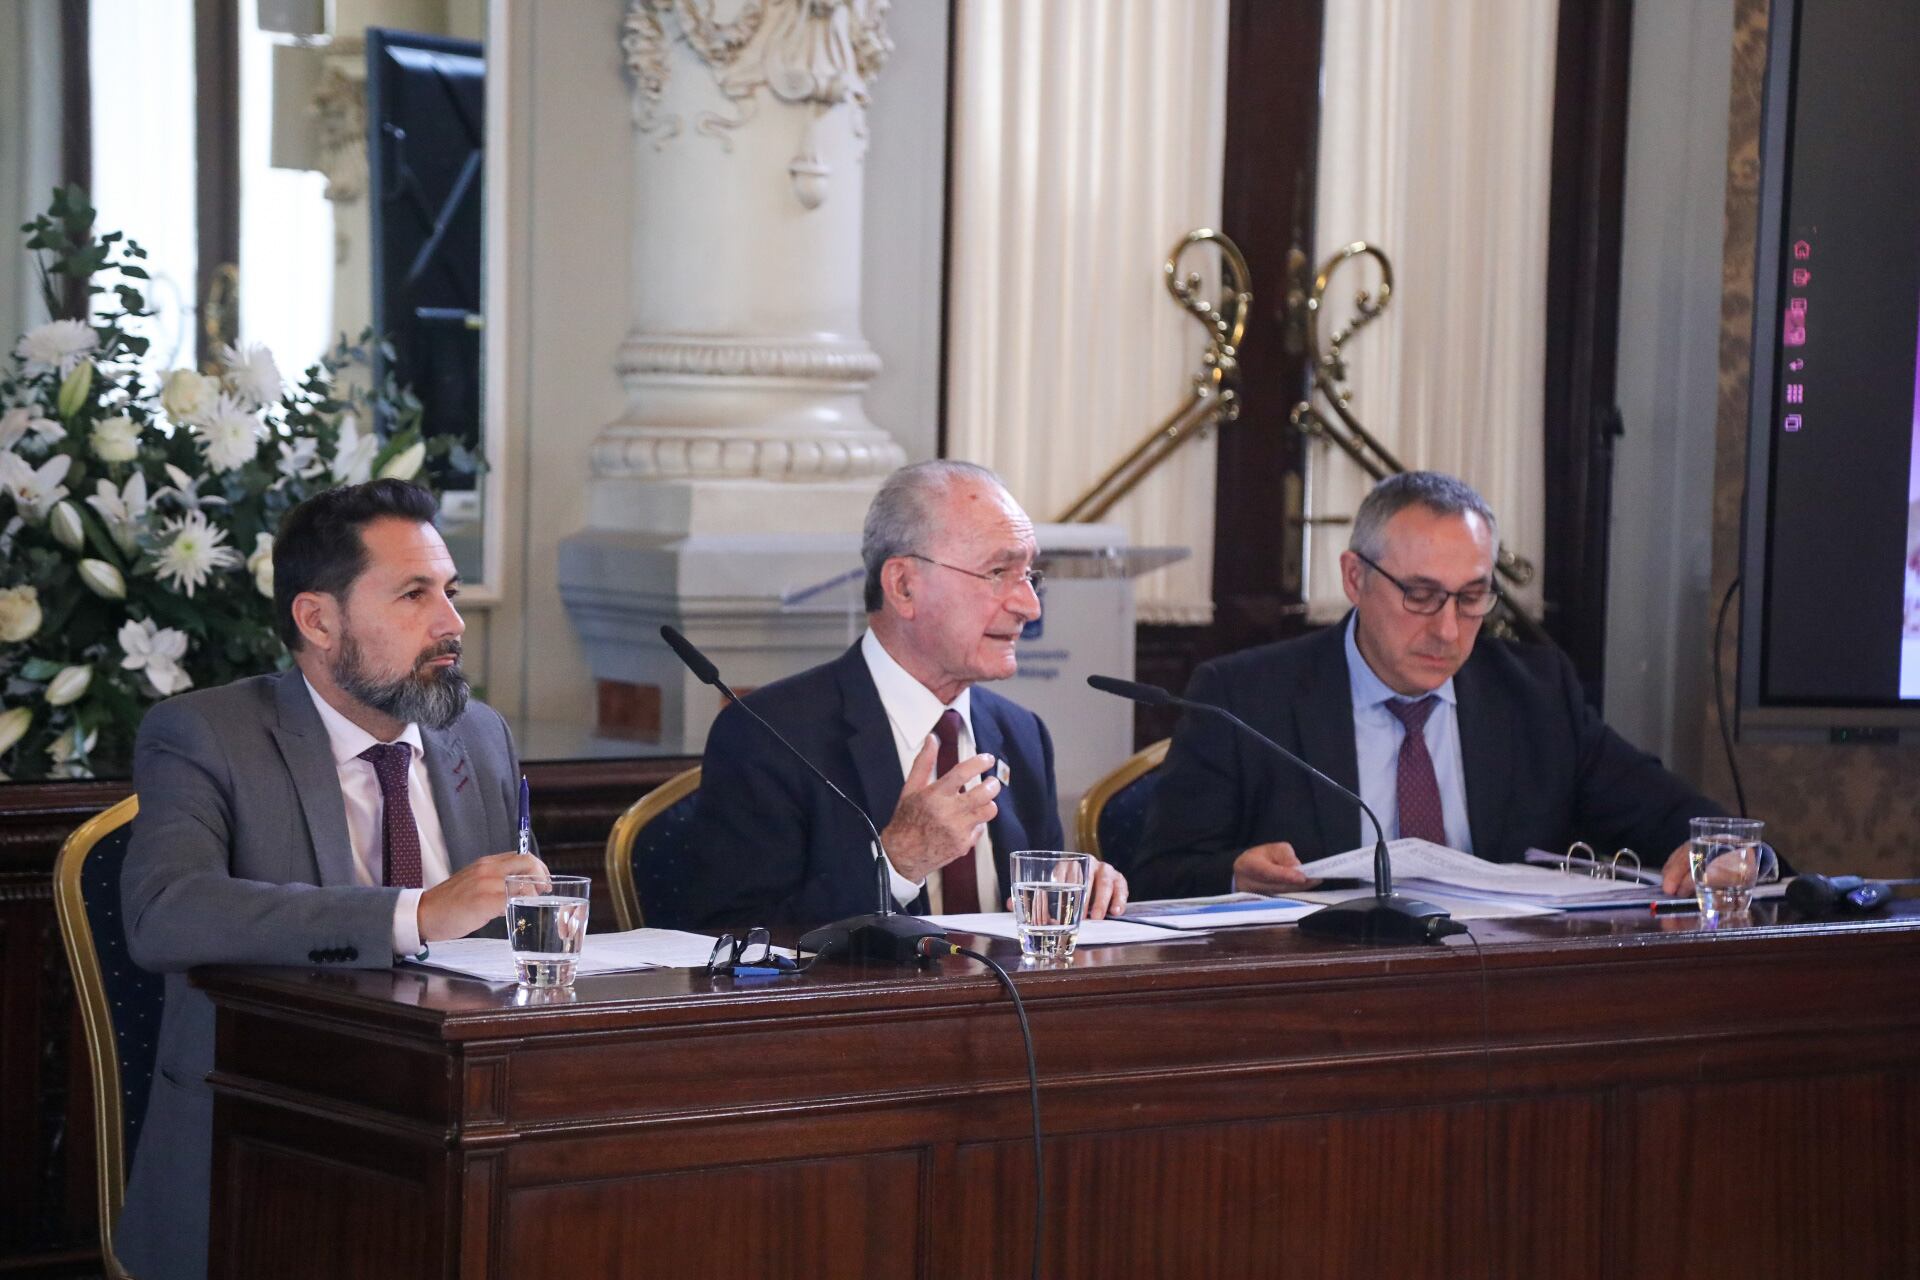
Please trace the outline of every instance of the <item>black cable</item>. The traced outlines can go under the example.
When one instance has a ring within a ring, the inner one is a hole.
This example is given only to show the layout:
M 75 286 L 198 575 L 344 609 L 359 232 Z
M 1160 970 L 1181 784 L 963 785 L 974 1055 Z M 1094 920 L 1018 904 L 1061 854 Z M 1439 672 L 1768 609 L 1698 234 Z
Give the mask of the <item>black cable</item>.
M 983 964 L 993 972 L 1012 1000 L 1024 1042 L 1029 1083 L 1032 1121 L 1035 1188 L 1034 1221 L 1031 1274 L 1034 1280 L 1040 1280 L 1043 1251 L 1046 1198 L 1040 1100 L 1037 1077 L 1037 1065 L 1029 1023 L 1022 999 L 1010 976 L 1002 966 L 984 954 L 946 942 L 928 939 L 935 949 L 945 949 Z
M 1734 596 L 1741 588 L 1742 580 L 1737 576 L 1730 582 L 1719 606 L 1714 633 L 1712 664 L 1715 702 L 1722 742 L 1735 791 L 1740 816 L 1748 817 L 1748 810 L 1736 757 L 1730 724 L 1723 697 L 1722 648 L 1724 628 L 1728 610 Z

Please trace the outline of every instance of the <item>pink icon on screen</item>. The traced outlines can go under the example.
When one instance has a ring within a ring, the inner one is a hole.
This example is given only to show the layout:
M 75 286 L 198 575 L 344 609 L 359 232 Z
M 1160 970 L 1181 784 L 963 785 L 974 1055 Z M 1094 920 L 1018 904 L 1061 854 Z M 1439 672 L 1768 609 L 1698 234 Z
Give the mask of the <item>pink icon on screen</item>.
M 1807 338 L 1804 315 L 1789 313 L 1784 319 L 1783 342 L 1785 346 L 1792 347 L 1805 346 Z
M 1785 431 L 1791 433 L 1799 432 L 1802 428 L 1802 414 L 1790 414 L 1785 417 L 1783 424 Z
M 1799 404 L 1803 402 L 1804 396 L 1804 389 L 1802 384 L 1796 383 L 1790 383 L 1785 386 L 1785 398 L 1788 403 Z
M 1805 287 L 1810 283 L 1811 275 L 1810 270 L 1803 268 L 1795 268 L 1791 274 L 1791 282 L 1794 287 Z
M 1799 372 L 1804 368 L 1806 361 L 1802 358 L 1797 358 L 1789 362 L 1788 368 L 1791 372 Z
M 1795 242 L 1793 246 L 1793 257 L 1797 260 L 1805 260 L 1810 258 L 1812 249 L 1809 241 L 1803 239 Z

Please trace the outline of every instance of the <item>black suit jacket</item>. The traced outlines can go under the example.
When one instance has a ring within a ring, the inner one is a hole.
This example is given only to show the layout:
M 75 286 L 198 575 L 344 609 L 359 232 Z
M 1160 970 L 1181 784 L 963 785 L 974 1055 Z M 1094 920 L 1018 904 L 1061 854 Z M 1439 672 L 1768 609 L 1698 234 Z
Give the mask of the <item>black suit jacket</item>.
M 730 706 L 717 718 L 709 734 L 689 848 L 683 866 L 646 869 L 642 906 L 649 921 L 688 926 L 783 925 L 807 928 L 877 909 L 878 890 L 868 831 L 857 815 L 741 709 Z M 886 714 L 858 643 L 837 660 L 751 692 L 745 700 L 885 829 L 905 781 Z M 1007 853 L 1017 849 L 1062 847 L 1050 737 L 1037 715 L 976 685 L 971 694 L 970 718 L 977 749 L 1006 762 L 1011 774 L 988 829 L 1001 882 L 1007 883 Z M 909 909 L 927 910 L 924 891 Z
M 1530 847 L 1559 851 L 1580 838 L 1604 855 L 1631 846 L 1647 867 L 1658 867 L 1688 835 L 1688 818 L 1724 812 L 1607 727 L 1587 702 L 1569 659 L 1557 649 L 1515 645 L 1482 636 L 1455 679 L 1469 823 L 1476 855 L 1495 861 L 1518 861 Z M 1134 866 L 1122 866 L 1138 899 L 1228 892 L 1235 858 L 1254 844 L 1286 840 L 1304 862 L 1372 843 L 1357 807 L 1216 718 L 1187 715 L 1176 730 Z M 1224 708 L 1356 791 L 1357 756 L 1343 623 L 1302 637 L 1204 663 L 1195 673 L 1187 697 Z

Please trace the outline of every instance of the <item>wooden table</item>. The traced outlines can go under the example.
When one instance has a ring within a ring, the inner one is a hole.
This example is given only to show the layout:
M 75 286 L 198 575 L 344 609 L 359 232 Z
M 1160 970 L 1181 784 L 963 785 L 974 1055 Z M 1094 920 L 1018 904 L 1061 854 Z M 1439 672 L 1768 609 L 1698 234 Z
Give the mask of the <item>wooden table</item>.
M 1049 1276 L 1897 1277 L 1920 1272 L 1920 902 L 1868 923 L 1776 923 L 1769 905 L 1751 927 L 1709 931 L 1695 917 L 1608 913 L 1476 925 L 1481 945 L 1371 950 L 1310 941 L 1287 927 L 1081 952 L 1069 969 L 1016 974 L 1032 1016 L 1045 1107 Z M 519 1006 L 514 992 L 421 971 L 211 970 L 199 977 L 219 1005 L 213 1275 L 230 1277 L 1025 1276 L 1033 1192 L 1024 1053 L 1008 998 L 976 963 L 950 959 L 923 971 L 834 966 L 765 986 L 670 970 L 582 979 L 571 1003 Z

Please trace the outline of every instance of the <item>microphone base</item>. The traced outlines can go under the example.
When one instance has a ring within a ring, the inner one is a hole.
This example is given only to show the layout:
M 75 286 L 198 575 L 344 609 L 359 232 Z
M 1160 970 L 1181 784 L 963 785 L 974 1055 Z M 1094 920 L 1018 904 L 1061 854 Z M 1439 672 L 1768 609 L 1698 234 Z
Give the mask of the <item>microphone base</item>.
M 1440 938 L 1465 931 L 1444 908 L 1396 894 L 1357 899 L 1332 905 L 1299 919 L 1298 928 L 1306 936 L 1373 945 L 1394 945 L 1438 942 Z
M 799 949 L 821 956 L 834 955 L 852 960 L 896 964 L 918 964 L 925 960 L 917 951 L 919 940 L 925 938 L 945 939 L 947 935 L 943 929 L 915 916 L 895 913 L 883 914 L 873 913 L 843 919 L 810 931 L 799 940 Z

